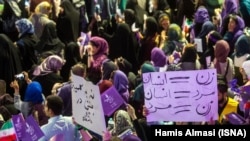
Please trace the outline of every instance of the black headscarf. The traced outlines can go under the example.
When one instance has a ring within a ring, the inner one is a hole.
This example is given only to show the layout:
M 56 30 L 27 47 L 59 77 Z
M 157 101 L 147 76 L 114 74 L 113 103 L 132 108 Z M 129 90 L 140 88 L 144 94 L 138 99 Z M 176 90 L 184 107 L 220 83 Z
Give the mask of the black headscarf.
M 13 92 L 13 90 L 9 85 L 15 78 L 14 79 L 14 75 L 18 74 L 22 72 L 22 68 L 20 60 L 20 56 L 17 49 L 14 45 L 12 41 L 4 34 L 0 34 L 0 79 L 1 79 L 5 80 L 6 84 L 6 92 L 10 94 L 14 93 Z
M 57 34 L 56 27 L 55 23 L 51 22 L 50 22 L 45 25 L 45 26 L 42 34 L 40 40 L 36 46 L 36 49 L 40 54 L 48 51 L 54 52 L 52 53 L 60 56 L 60 53 L 64 47 L 65 46 L 58 37 Z
M 76 10 L 72 3 L 68 0 L 65 0 L 61 2 L 61 7 L 63 8 L 63 12 L 59 14 L 59 16 L 57 20 L 57 30 L 58 36 L 61 40 L 63 42 L 67 44 L 68 43 L 72 41 L 76 41 L 80 34 L 80 15 L 79 11 Z

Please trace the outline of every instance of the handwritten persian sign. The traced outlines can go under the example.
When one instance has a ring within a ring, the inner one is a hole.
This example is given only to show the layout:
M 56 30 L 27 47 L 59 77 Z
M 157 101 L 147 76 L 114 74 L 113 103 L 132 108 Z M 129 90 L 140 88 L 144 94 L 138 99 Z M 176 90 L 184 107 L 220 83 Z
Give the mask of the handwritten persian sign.
M 112 86 L 101 95 L 102 102 L 104 113 L 105 115 L 109 116 L 113 114 L 121 105 L 125 103 L 125 102 L 119 93 L 114 86 Z
M 87 81 L 81 77 L 72 74 L 72 79 L 73 83 L 72 90 L 72 96 L 73 116 L 74 118 L 77 123 L 92 131 L 98 133 L 96 134 L 102 135 L 102 132 L 106 130 L 106 128 L 104 114 L 101 101 L 101 97 L 100 93 L 99 88 L 98 86 L 92 84 L 92 83 Z
M 145 100 L 145 105 L 149 112 L 147 119 L 148 122 L 157 121 L 174 121 L 193 122 L 208 121 L 212 119 L 214 120 L 218 119 L 218 109 L 217 78 L 217 74 L 215 69 L 209 69 L 207 70 L 181 71 L 165 72 L 159 72 L 147 73 L 143 74 L 143 80 Z

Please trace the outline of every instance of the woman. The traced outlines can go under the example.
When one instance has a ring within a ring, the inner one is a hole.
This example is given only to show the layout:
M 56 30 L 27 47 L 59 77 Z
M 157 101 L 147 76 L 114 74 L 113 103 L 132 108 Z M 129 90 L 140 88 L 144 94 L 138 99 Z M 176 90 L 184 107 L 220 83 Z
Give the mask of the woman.
M 45 97 L 52 94 L 51 93 L 52 87 L 53 87 L 55 83 L 61 83 L 63 82 L 63 78 L 61 77 L 59 73 L 62 67 L 65 63 L 65 60 L 64 60 L 60 57 L 56 55 L 52 55 L 48 57 L 40 64 L 40 65 L 36 67 L 33 73 L 34 76 L 33 76 L 32 80 L 35 81 L 39 82 L 41 84 L 43 93 Z
M 146 21 L 145 22 L 146 29 L 145 30 L 143 37 L 141 41 L 141 47 L 139 53 L 139 65 L 141 65 L 146 61 L 150 61 L 151 57 L 151 52 L 154 47 L 158 45 L 159 42 L 158 41 L 159 34 L 158 33 L 158 24 L 155 18 L 153 17 L 147 17 Z
M 15 79 L 14 76 L 22 72 L 22 68 L 20 56 L 18 52 L 18 50 L 10 39 L 4 34 L 0 34 L 0 72 L 0 79 L 1 79 L 5 80 L 6 84 L 9 84 Z M 6 87 L 6 93 L 12 94 L 13 93 L 13 89 L 8 85 Z
M 34 28 L 33 24 L 27 19 L 23 18 L 15 22 L 16 26 L 16 27 L 19 33 L 19 38 L 16 43 L 16 44 L 21 56 L 21 60 L 23 71 L 29 71 L 36 63 L 37 65 L 37 57 L 36 57 L 34 48 L 38 41 L 38 40 L 34 33 Z
M 241 35 L 238 39 L 235 44 L 235 53 L 233 54 L 233 58 L 232 58 L 234 63 L 235 73 L 235 77 L 237 80 L 239 86 L 243 85 L 247 79 L 246 80 L 244 79 L 243 78 L 240 72 L 240 69 L 242 65 L 245 61 L 250 59 L 250 41 L 249 37 L 245 35 Z
M 134 89 L 134 92 L 132 96 L 131 101 L 128 102 L 137 110 L 135 112 L 137 117 L 140 118 L 144 117 L 142 111 L 143 113 L 144 97 L 144 91 L 143 82 L 141 81 L 139 85 Z M 141 80 L 142 78 L 143 73 L 145 73 L 156 72 L 155 67 L 151 64 L 149 62 L 145 62 L 141 67 L 140 74 Z
M 41 85 L 37 82 L 33 81 L 34 82 L 30 82 L 28 78 L 26 81 L 28 84 L 27 88 L 26 89 L 24 97 L 24 101 L 21 100 L 19 92 L 19 86 L 17 82 L 18 81 L 14 81 L 10 84 L 14 89 L 15 90 L 14 97 L 14 104 L 16 108 L 20 110 L 24 117 L 25 118 L 26 118 L 30 115 L 33 115 L 37 121 L 40 126 L 45 124 L 48 122 L 48 118 L 46 116 L 44 112 L 43 101 L 44 103 L 44 97 L 42 93 L 42 89 Z
M 29 19 L 30 19 L 30 20 L 34 26 L 34 30 L 37 37 L 40 38 L 43 32 L 45 25 L 50 22 L 54 22 L 53 21 L 49 19 L 49 15 L 51 14 L 52 10 L 52 6 L 49 2 L 45 1 L 43 1 L 36 5 L 37 6 L 33 9 L 35 10 L 30 12 L 32 12 L 32 14 Z M 34 0 L 30 1 L 33 2 L 33 1 Z
M 64 59 L 66 60 L 65 64 L 62 68 L 60 72 L 60 73 L 63 78 L 64 82 L 69 81 L 69 79 L 71 67 L 80 62 L 81 62 L 81 58 L 79 50 L 80 47 L 79 46 L 76 42 L 70 42 L 69 44 L 65 46 L 64 51 Z
M 204 69 L 206 69 L 210 67 L 211 67 L 211 63 L 212 63 L 215 57 L 214 56 L 214 47 L 216 43 L 218 40 L 222 40 L 222 37 L 218 31 L 212 30 L 214 31 L 209 32 L 206 36 L 206 43 L 207 48 L 204 53 L 202 57 L 201 56 L 201 60 L 204 60 L 202 61 L 206 63 L 202 64 Z
M 88 53 L 88 57 L 87 68 L 88 66 L 87 73 L 87 78 L 95 84 L 96 84 L 100 81 L 101 77 L 101 66 L 104 60 L 108 59 L 109 47 L 109 46 L 106 40 L 100 37 L 96 37 L 91 37 L 88 48 L 87 47 Z
M 111 133 L 113 136 L 117 136 L 121 134 L 123 132 L 128 129 L 132 130 L 132 132 L 135 132 L 131 119 L 129 115 L 126 111 L 122 110 L 119 110 L 115 112 L 114 117 L 114 127 L 111 132 Z
M 80 14 L 75 8 L 72 3 L 68 0 L 63 0 L 60 6 L 61 10 L 59 14 L 58 18 L 56 22 L 57 32 L 58 36 L 62 42 L 66 44 L 73 41 L 76 42 L 78 37 L 79 37 L 80 33 Z
M 111 81 L 110 80 L 112 72 L 117 70 L 118 68 L 118 66 L 111 60 L 107 59 L 107 60 L 103 62 L 101 69 L 101 71 L 102 77 L 99 83 L 98 84 L 100 91 L 101 94 L 113 85 Z
M 56 24 L 54 22 L 50 22 L 45 25 L 45 26 L 42 34 L 40 38 L 40 40 L 35 47 L 35 48 L 38 53 L 39 58 L 42 54 L 43 54 L 47 52 L 52 52 L 54 54 L 62 57 L 62 52 L 65 47 L 65 44 L 58 38 L 56 28 Z
M 245 29 L 245 24 L 243 20 L 240 16 L 236 15 L 230 15 L 229 18 L 229 23 L 227 25 L 228 29 L 227 29 L 225 34 L 224 35 L 222 34 L 223 35 L 223 39 L 227 41 L 229 43 L 230 51 L 228 55 L 230 58 L 233 53 L 235 48 L 235 44 L 237 40 L 243 33 L 244 27 Z
M 167 34 L 167 39 L 160 48 L 164 51 L 166 55 L 170 55 L 173 54 L 174 51 L 180 52 L 182 51 L 184 46 L 186 43 L 186 42 L 185 38 L 183 38 L 181 29 L 179 25 L 175 24 L 171 24 L 169 27 Z
M 160 48 L 156 47 L 151 51 L 151 61 L 157 71 L 166 71 L 167 59 L 167 58 L 164 52 Z M 165 68 L 165 69 L 162 68 L 166 67 Z
M 191 25 L 190 35 L 190 39 L 187 39 L 191 42 L 189 43 L 193 43 L 194 42 L 194 38 L 196 38 L 199 34 L 201 32 L 203 23 L 206 23 L 204 22 L 209 21 L 210 17 L 208 12 L 206 8 L 207 7 L 201 6 L 199 6 L 194 15 L 194 21 L 193 25 Z
M 228 57 L 229 51 L 230 53 L 230 48 L 228 43 L 224 40 L 220 40 L 216 42 L 215 47 L 214 53 L 215 57 L 214 62 L 214 66 L 217 71 L 217 73 L 222 75 L 226 78 L 227 82 L 229 82 L 234 78 L 235 72 L 233 63 L 232 59 Z
M 115 70 L 111 76 L 111 80 L 114 86 L 122 97 L 127 104 L 129 97 L 129 90 L 128 92 L 129 87 L 127 86 L 129 86 L 129 82 L 127 77 L 122 71 L 118 70 L 116 70 L 116 72 Z
M 206 49 L 207 51 L 206 37 L 208 33 L 214 30 L 215 30 L 215 28 L 212 22 L 211 21 L 207 21 L 204 23 L 203 24 L 201 28 L 201 32 L 197 35 L 196 39 L 197 38 L 201 39 L 202 47 L 202 52 L 200 52 L 198 53 L 200 58 L 204 53 Z
M 128 24 L 124 23 L 119 23 L 115 32 L 113 36 L 107 36 L 105 37 L 109 43 L 110 46 L 109 51 L 109 58 L 113 60 L 116 58 L 121 57 L 125 58 L 126 59 L 133 64 L 133 72 L 136 72 L 137 70 L 138 63 L 137 62 L 137 51 L 139 46 L 137 42 L 135 37 L 131 31 L 131 30 Z
M 202 67 L 201 66 L 198 60 L 198 56 L 196 48 L 194 44 L 189 44 L 185 46 L 183 50 L 182 55 L 180 59 L 180 63 L 177 65 L 183 70 L 198 70 Z

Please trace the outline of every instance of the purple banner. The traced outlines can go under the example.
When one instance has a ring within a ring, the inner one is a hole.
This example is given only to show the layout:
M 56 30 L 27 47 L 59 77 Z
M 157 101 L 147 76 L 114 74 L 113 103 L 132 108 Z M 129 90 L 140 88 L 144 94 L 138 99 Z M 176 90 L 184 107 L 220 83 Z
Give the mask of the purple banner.
M 33 117 L 32 115 L 31 115 L 27 117 L 26 120 L 26 127 L 27 125 L 26 136 L 25 141 L 38 141 L 42 136 L 43 138 L 44 134 L 40 128 L 40 127 Z
M 125 103 L 125 102 L 114 86 L 113 86 L 107 90 L 103 93 L 101 94 L 102 106 L 103 106 L 104 114 L 108 116 L 112 115 L 121 105 Z
M 12 115 L 12 119 L 13 125 L 15 129 L 18 139 L 22 139 L 25 138 L 26 134 L 25 129 L 26 131 L 26 124 L 23 116 L 21 113 L 17 115 Z
M 88 44 L 90 38 L 88 34 L 83 32 L 81 32 L 82 42 L 81 40 L 81 45 L 84 46 Z

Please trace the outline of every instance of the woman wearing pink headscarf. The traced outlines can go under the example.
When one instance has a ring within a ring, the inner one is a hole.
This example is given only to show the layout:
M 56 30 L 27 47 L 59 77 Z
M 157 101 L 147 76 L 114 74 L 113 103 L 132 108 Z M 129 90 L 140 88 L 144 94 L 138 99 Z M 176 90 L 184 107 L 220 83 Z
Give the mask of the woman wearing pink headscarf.
M 60 57 L 56 55 L 50 55 L 44 60 L 43 61 L 40 65 L 36 67 L 33 73 L 34 77 L 33 76 L 32 81 L 36 81 L 40 83 L 41 84 L 44 96 L 46 97 L 51 94 L 52 87 L 53 87 L 55 83 L 61 83 L 63 82 L 63 78 L 59 75 L 61 69 L 65 63 L 65 60 Z
M 109 46 L 106 40 L 100 37 L 91 37 L 88 48 L 87 47 L 88 51 L 88 70 L 87 74 L 88 74 L 87 78 L 95 84 L 96 84 L 100 81 L 101 77 L 101 67 L 104 60 L 108 59 Z
M 215 47 L 214 55 L 215 55 L 214 63 L 214 67 L 216 68 L 218 74 L 224 75 L 225 79 L 226 77 L 227 82 L 230 82 L 234 77 L 235 72 L 234 69 L 234 65 L 232 59 L 228 57 L 229 51 L 230 53 L 230 48 L 228 43 L 224 40 L 220 40 L 216 42 Z

